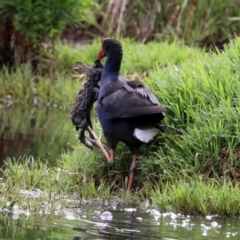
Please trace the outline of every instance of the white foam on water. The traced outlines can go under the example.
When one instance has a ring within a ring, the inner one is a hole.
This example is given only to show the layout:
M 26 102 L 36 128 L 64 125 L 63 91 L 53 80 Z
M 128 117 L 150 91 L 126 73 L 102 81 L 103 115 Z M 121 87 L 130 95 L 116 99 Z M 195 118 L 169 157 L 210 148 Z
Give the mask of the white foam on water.
M 158 210 L 154 209 L 150 209 L 146 211 L 148 213 L 153 216 L 156 221 L 158 221 L 158 220 L 161 216 L 161 214 Z
M 214 222 L 211 222 L 211 226 L 214 228 L 218 227 L 218 223 L 216 221 L 212 221 Z
M 219 216 L 216 214 L 214 215 L 208 215 L 204 217 L 208 220 L 213 220 L 211 219 Z
M 102 220 L 111 221 L 113 218 L 113 216 L 111 212 L 109 211 L 105 211 L 100 215 L 102 216 L 100 216 Z
M 203 230 L 202 236 L 207 236 L 208 235 L 206 230 Z
M 124 211 L 127 212 L 136 212 L 137 209 L 135 208 L 124 208 Z

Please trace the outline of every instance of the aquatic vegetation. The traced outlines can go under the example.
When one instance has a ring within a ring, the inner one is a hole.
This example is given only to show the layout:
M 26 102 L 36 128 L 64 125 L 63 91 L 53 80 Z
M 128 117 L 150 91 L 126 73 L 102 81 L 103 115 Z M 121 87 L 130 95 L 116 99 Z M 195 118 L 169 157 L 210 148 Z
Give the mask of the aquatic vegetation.
M 106 180 L 106 172 L 103 173 L 104 164 L 101 158 L 97 158 L 98 153 L 90 154 L 81 150 L 76 148 L 74 152 L 63 155 L 58 167 L 50 167 L 47 162 L 36 160 L 30 157 L 21 160 L 21 162 L 13 159 L 6 162 L 2 173 L 0 192 L 1 193 L 0 206 L 10 211 L 14 211 L 18 208 L 30 213 L 39 214 L 52 214 L 67 207 L 72 207 L 80 204 L 82 199 L 97 199 L 107 201 L 134 202 L 146 207 L 146 203 L 149 202 L 148 206 L 154 207 L 158 209 L 162 212 L 170 211 L 193 215 L 198 214 L 204 215 L 215 214 L 232 216 L 240 214 L 240 196 L 239 185 L 229 181 L 224 183 L 220 180 L 207 180 L 200 176 L 195 176 L 182 179 L 175 179 L 164 184 L 160 184 L 153 186 L 146 178 L 145 183 L 148 187 L 126 194 L 124 189 L 113 185 L 120 183 L 114 178 L 112 183 L 96 178 L 96 175 L 102 174 Z M 120 172 L 109 170 L 109 179 L 110 181 L 114 173 L 120 174 Z
M 0 191 L 1 195 L 0 202 L 0 207 L 12 210 L 16 205 L 21 209 L 36 213 L 45 213 L 50 214 L 65 207 L 78 204 L 82 198 L 87 199 L 99 198 L 104 199 L 110 199 L 111 196 L 109 188 L 107 184 L 100 180 L 96 187 L 94 177 L 91 171 L 94 170 L 93 166 L 99 163 L 89 154 L 80 154 L 77 151 L 71 158 L 75 164 L 79 157 L 82 158 L 84 165 L 74 165 L 74 168 L 65 167 L 63 163 L 70 158 L 71 154 L 63 154 L 63 162 L 57 167 L 50 167 L 48 163 L 32 157 L 26 157 L 18 160 L 14 159 L 7 159 L 1 171 L 1 180 Z M 124 191 L 121 192 L 125 195 Z

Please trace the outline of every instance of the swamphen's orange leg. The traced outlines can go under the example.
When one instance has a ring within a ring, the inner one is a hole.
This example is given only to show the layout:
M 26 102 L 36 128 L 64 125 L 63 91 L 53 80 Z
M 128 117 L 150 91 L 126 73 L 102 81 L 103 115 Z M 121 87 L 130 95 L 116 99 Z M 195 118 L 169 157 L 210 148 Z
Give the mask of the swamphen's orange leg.
M 133 155 L 132 159 L 132 163 L 130 169 L 129 177 L 128 182 L 127 191 L 130 191 L 131 190 L 133 181 L 136 168 L 137 162 L 137 156 L 135 155 Z
M 92 136 L 94 138 L 92 139 L 88 139 L 91 141 L 99 148 L 110 165 L 114 165 L 115 157 L 115 153 L 113 149 L 110 149 L 110 155 L 107 153 L 103 145 L 91 128 L 88 125 L 88 130 Z M 130 168 L 130 170 L 128 182 L 127 191 L 130 191 L 132 187 L 134 176 L 136 168 L 137 162 L 137 156 L 135 155 L 133 155 L 132 160 L 132 164 Z

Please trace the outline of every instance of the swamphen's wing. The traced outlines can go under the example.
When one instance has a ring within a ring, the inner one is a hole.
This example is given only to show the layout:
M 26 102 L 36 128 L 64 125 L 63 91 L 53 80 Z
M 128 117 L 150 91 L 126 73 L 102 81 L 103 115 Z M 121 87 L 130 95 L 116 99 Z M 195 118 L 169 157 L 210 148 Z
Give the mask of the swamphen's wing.
M 152 114 L 163 113 L 165 112 L 165 108 L 159 105 L 157 98 L 151 93 L 151 91 L 144 87 L 143 83 L 134 80 L 132 81 L 114 81 L 110 83 L 106 86 L 102 100 L 102 104 L 105 112 L 109 119 L 122 118 L 126 118 Z

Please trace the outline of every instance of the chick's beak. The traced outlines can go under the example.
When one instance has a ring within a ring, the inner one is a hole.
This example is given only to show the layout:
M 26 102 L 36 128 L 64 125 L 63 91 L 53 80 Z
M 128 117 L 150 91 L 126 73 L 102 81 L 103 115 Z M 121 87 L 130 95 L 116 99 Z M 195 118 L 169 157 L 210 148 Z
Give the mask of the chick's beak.
M 103 50 L 102 47 L 99 51 L 97 59 L 99 60 L 103 59 L 106 55 L 105 55 Z
M 88 69 L 88 67 L 84 64 L 80 62 L 76 62 L 76 64 L 74 70 L 80 73 L 87 73 Z
M 77 62 L 75 67 L 74 70 L 78 72 L 82 73 L 83 71 L 81 64 Z
M 83 70 L 78 68 L 77 66 L 74 70 L 80 73 L 81 73 L 85 72 Z

